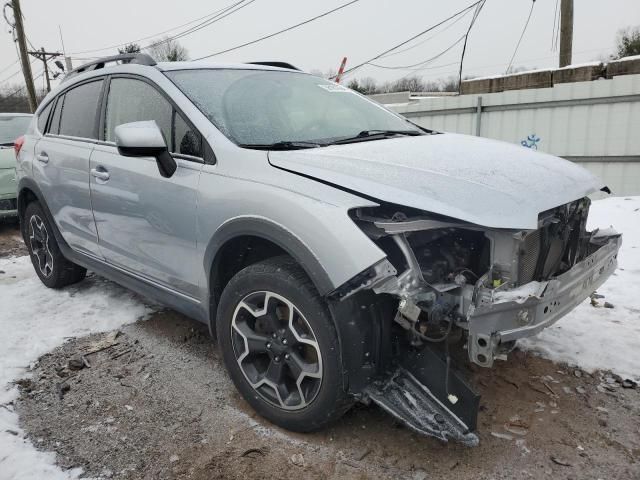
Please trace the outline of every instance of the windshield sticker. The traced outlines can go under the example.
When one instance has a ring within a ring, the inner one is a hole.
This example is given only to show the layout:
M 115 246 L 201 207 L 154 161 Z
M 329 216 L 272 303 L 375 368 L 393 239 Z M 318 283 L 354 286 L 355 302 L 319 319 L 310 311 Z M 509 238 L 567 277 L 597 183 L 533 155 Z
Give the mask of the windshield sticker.
M 319 87 L 324 89 L 329 92 L 333 93 L 344 92 L 348 92 L 352 91 L 342 85 L 336 84 L 318 84 Z

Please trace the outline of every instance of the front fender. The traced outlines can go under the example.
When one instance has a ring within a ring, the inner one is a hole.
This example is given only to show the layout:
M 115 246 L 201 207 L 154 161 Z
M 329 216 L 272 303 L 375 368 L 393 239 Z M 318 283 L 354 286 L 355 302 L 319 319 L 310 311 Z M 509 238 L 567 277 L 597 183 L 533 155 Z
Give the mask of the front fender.
M 210 241 L 205 251 L 204 260 L 205 271 L 211 271 L 216 257 L 222 246 L 234 238 L 248 235 L 265 239 L 277 245 L 295 259 L 311 279 L 321 295 L 325 295 L 333 289 L 333 284 L 328 274 L 317 257 L 303 241 L 283 226 L 264 217 L 256 216 L 241 216 L 229 220 L 219 227 Z

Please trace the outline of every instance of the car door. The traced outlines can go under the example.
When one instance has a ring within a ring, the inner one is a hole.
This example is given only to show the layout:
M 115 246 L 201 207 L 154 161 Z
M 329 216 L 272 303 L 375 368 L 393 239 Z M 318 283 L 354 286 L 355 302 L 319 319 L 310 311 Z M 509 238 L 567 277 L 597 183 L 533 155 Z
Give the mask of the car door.
M 202 138 L 155 86 L 139 78 L 114 76 L 109 82 L 101 128 L 101 141 L 95 148 L 91 157 L 91 190 L 93 213 L 96 221 L 100 247 L 106 261 L 120 268 L 194 298 L 197 294 L 199 268 L 196 256 L 196 224 L 197 188 L 202 164 Z M 119 155 L 115 145 L 114 130 L 119 124 L 153 119 L 160 128 L 170 151 L 179 166 L 171 178 L 161 177 L 154 157 L 127 157 Z
M 89 181 L 89 164 L 91 153 L 97 139 L 99 119 L 99 108 L 104 79 L 100 78 L 87 81 L 64 92 L 55 99 L 55 107 L 49 127 L 44 136 L 35 144 L 35 160 L 33 164 L 33 173 L 47 205 L 62 235 L 70 247 L 83 253 L 100 257 L 96 227 L 91 209 L 91 203 Z

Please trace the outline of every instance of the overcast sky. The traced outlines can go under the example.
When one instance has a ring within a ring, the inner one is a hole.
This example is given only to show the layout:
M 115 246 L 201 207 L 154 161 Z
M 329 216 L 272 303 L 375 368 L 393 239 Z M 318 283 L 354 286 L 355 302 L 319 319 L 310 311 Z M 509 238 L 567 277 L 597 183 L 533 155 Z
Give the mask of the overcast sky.
M 470 4 L 473 0 L 361 0 L 347 8 L 274 38 L 215 58 L 210 61 L 226 61 L 285 60 L 305 70 L 336 70 L 343 56 L 348 56 L 347 68 L 368 59 L 436 23 Z M 48 50 L 63 50 L 57 26 L 61 27 L 67 54 L 74 58 L 74 66 L 79 65 L 84 57 L 117 54 L 115 48 L 89 53 L 77 53 L 123 43 L 156 34 L 210 13 L 235 2 L 231 0 L 184 0 L 169 2 L 154 0 L 21 0 L 28 38 L 36 48 L 43 46 Z M 297 0 L 256 0 L 251 5 L 210 26 L 180 39 L 192 59 L 242 43 L 284 28 L 342 4 L 348 0 L 301 1 Z M 463 74 L 479 76 L 503 73 L 514 50 L 531 6 L 531 0 L 488 0 L 469 38 Z M 640 23 L 640 0 L 575 0 L 574 54 L 573 63 L 602 59 L 613 52 L 617 30 Z M 557 51 L 551 51 L 556 0 L 537 0 L 530 23 L 514 62 L 515 66 L 533 68 L 557 66 Z M 412 65 L 437 55 L 463 35 L 471 19 L 470 13 L 453 25 L 447 24 L 412 44 L 422 43 L 404 52 L 376 61 L 387 66 Z M 0 43 L 0 80 L 3 86 L 21 81 L 21 74 L 5 79 L 19 70 L 15 48 L 5 24 Z M 430 80 L 456 74 L 462 46 L 461 42 L 419 74 Z M 379 80 L 391 80 L 410 74 L 411 70 L 385 70 L 368 66 L 354 73 L 355 77 L 371 76 Z M 40 72 L 42 64 L 34 65 L 34 76 Z M 168 32 L 174 35 L 187 27 Z M 140 42 L 144 47 L 149 40 Z

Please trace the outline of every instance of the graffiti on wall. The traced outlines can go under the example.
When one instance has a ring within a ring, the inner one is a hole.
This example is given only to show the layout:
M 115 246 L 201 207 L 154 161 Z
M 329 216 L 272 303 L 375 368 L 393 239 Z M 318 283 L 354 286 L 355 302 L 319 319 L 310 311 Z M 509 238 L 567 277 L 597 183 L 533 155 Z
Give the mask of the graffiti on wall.
M 538 149 L 538 143 L 541 139 L 534 133 L 530 135 L 526 138 L 527 139 L 520 141 L 521 145 L 527 148 L 533 149 L 536 150 Z

